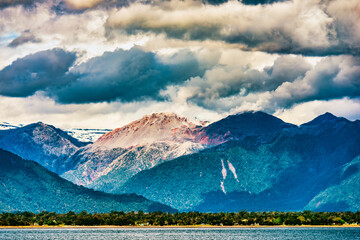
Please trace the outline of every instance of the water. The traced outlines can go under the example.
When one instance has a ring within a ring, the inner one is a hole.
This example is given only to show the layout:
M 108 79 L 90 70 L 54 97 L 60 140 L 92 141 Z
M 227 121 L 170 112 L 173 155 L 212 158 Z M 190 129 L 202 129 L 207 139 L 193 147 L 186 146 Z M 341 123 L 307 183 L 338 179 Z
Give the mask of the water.
M 111 240 L 115 239 L 138 240 L 148 239 L 153 240 L 167 240 L 171 239 L 186 240 L 221 240 L 244 239 L 275 240 L 292 239 L 337 240 L 351 240 L 360 239 L 360 228 L 209 228 L 203 229 L 185 228 L 104 228 L 53 228 L 49 229 L 0 229 L 0 239 L 19 240 L 28 240 L 32 239 L 41 240 L 81 240 L 85 239 L 92 240 Z

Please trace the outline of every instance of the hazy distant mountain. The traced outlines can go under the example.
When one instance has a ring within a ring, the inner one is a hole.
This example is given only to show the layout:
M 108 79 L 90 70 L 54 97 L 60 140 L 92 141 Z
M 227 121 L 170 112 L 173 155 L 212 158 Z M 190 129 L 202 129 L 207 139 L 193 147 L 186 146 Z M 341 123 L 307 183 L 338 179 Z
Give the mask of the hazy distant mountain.
M 81 147 L 85 146 L 86 144 L 70 136 L 63 131 L 53 126 L 39 122 L 22 127 L 0 131 L 0 148 L 7 150 L 18 155 L 23 158 L 35 161 L 50 170 L 60 174 L 69 169 L 70 167 L 67 160 L 73 154 Z
M 13 129 L 24 126 L 21 124 L 12 124 L 7 122 L 3 122 L 1 123 L 0 124 L 0 130 L 6 130 Z
M 245 113 L 247 120 L 242 123 L 234 124 L 239 129 L 245 129 L 249 134 L 235 141 L 233 140 L 213 148 L 207 149 L 197 153 L 181 157 L 139 173 L 130 179 L 123 187 L 123 192 L 133 192 L 169 205 L 181 210 L 218 211 L 238 211 L 242 209 L 255 210 L 298 210 L 308 207 L 307 204 L 318 194 L 325 189 L 330 188 L 325 194 L 331 195 L 332 188 L 337 182 L 342 168 L 360 154 L 360 130 L 358 122 L 352 122 L 342 118 L 338 118 L 328 113 L 320 116 L 312 121 L 299 127 L 287 125 L 269 115 L 265 117 L 260 114 L 265 121 L 258 121 L 259 114 L 250 115 Z M 235 122 L 237 118 L 244 119 L 241 114 L 228 118 Z M 348 192 L 357 192 L 359 188 L 349 187 Z M 360 179 L 354 175 L 353 183 Z M 222 125 L 224 129 L 222 133 L 226 132 L 226 125 Z M 326 207 L 326 200 L 321 204 Z M 360 201 L 359 197 L 352 201 Z M 351 200 L 345 202 L 350 205 Z M 281 124 L 272 125 L 277 122 Z M 228 126 L 232 126 L 230 121 Z M 280 126 L 277 130 L 275 126 Z
M 174 210 L 161 204 L 150 201 L 140 196 L 134 195 L 115 195 L 98 192 L 76 185 L 61 178 L 33 161 L 24 160 L 17 156 L 9 152 L 0 149 L 0 212 L 29 211 L 33 212 L 48 211 L 53 211 L 60 213 L 71 211 L 79 212 L 83 210 L 90 212 L 130 211 L 135 211 L 142 210 L 146 212 L 159 210 L 173 212 Z
M 85 143 L 94 142 L 100 137 L 105 134 L 111 131 L 113 129 L 99 129 L 79 128 L 70 128 L 68 129 L 61 129 L 65 132 L 72 137 L 80 141 Z M 3 122 L 1 123 L 0 124 L 0 130 L 6 130 L 19 128 L 24 126 L 24 124 L 12 124 L 7 122 Z
M 111 131 L 113 129 L 95 129 L 71 128 L 73 129 L 68 129 L 64 130 L 65 132 L 74 138 L 77 139 L 82 142 L 94 142 L 100 138 L 103 135 Z
M 114 130 L 102 136 L 93 144 L 79 150 L 76 154 L 71 157 L 70 161 L 76 167 L 61 176 L 75 183 L 108 192 L 117 192 L 119 187 L 129 178 L 139 172 L 153 167 L 165 161 L 184 155 L 199 151 L 205 146 L 195 141 L 196 135 L 202 127 L 191 122 L 174 114 L 159 113 L 146 116 L 123 127 Z

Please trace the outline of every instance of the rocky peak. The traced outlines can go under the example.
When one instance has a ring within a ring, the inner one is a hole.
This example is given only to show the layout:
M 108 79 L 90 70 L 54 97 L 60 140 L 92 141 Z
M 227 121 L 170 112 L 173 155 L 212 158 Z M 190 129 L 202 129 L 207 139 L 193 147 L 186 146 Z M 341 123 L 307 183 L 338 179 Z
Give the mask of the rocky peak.
M 132 122 L 120 128 L 118 128 L 100 137 L 94 144 L 96 147 L 117 148 L 121 147 L 124 148 L 128 148 L 133 146 L 142 145 L 160 141 L 181 142 L 191 141 L 194 137 L 194 131 L 202 127 L 189 121 L 184 117 L 180 117 L 173 113 L 152 113 L 154 114 L 147 115 L 140 119 Z

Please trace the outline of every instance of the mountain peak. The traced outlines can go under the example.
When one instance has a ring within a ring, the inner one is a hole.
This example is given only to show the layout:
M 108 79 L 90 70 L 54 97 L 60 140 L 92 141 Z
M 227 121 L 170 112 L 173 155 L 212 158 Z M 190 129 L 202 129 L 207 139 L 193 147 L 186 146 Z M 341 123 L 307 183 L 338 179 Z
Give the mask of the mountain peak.
M 337 117 L 331 113 L 329 112 L 327 112 L 323 114 L 318 116 L 319 119 L 327 120 L 331 120 L 339 118 Z
M 180 117 L 174 113 L 151 113 L 153 114 L 146 115 L 142 118 L 140 120 L 134 121 L 128 125 L 136 125 L 140 123 L 151 124 L 155 124 L 153 123 L 160 124 L 167 124 L 176 122 L 179 123 L 187 124 L 189 123 L 187 119 L 184 117 Z
M 289 124 L 284 122 L 280 119 L 264 112 L 258 111 L 245 111 L 247 112 L 238 113 L 227 117 L 219 121 L 215 122 L 204 128 L 204 134 L 201 135 L 201 140 L 200 142 L 212 145 L 217 145 L 232 139 L 232 140 L 236 140 L 243 139 L 248 136 L 262 136 L 263 139 L 271 138 L 275 133 L 275 135 L 284 129 L 289 128 L 295 127 L 295 125 Z
M 320 115 L 309 122 L 303 124 L 300 126 L 312 126 L 319 125 L 330 122 L 337 121 L 348 121 L 348 120 L 342 117 L 337 117 L 331 113 L 327 112 L 321 115 Z
M 184 117 L 180 117 L 173 113 L 152 113 L 154 114 L 147 115 L 140 119 L 132 122 L 120 128 L 118 128 L 102 136 L 95 142 L 95 146 L 105 146 L 108 148 L 117 148 L 119 147 L 126 148 L 138 145 L 143 145 L 158 141 L 167 141 L 184 142 L 193 138 L 193 130 L 201 127 L 189 121 Z

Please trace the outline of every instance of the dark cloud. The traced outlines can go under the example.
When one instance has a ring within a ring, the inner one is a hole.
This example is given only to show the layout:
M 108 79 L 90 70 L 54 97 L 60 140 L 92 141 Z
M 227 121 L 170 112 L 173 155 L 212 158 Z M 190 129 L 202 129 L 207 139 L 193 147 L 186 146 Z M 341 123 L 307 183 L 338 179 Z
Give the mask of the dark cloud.
M 326 58 L 319 62 L 314 68 L 307 72 L 305 76 L 290 84 L 284 84 L 277 88 L 272 94 L 273 96 L 271 101 L 274 105 L 287 108 L 297 103 L 299 103 L 316 100 L 324 100 L 339 99 L 344 97 L 355 98 L 360 98 L 360 57 L 353 57 L 347 56 L 345 57 L 340 57 Z
M 243 3 L 243 4 L 250 5 L 256 5 L 260 4 L 262 5 L 267 4 L 271 4 L 279 2 L 283 2 L 288 1 L 290 0 L 241 0 L 239 1 Z
M 11 41 L 8 46 L 14 48 L 15 48 L 23 44 L 28 43 L 40 43 L 41 41 L 42 40 L 38 38 L 34 35 L 28 31 L 25 31 L 23 34 L 16 38 Z
M 228 0 L 205 0 L 204 2 L 205 4 L 218 5 L 228 2 Z
M 245 67 L 223 66 L 217 66 L 207 71 L 203 77 L 199 77 L 193 78 L 180 85 L 168 87 L 163 94 L 173 101 L 182 102 L 189 102 L 205 108 L 216 111 L 228 111 L 235 108 L 240 107 L 248 109 L 262 109 L 271 112 L 273 112 L 279 109 L 290 108 L 296 104 L 318 100 L 328 101 L 329 100 L 346 98 L 353 99 L 358 99 L 360 96 L 360 60 L 358 57 L 346 56 L 339 56 L 327 57 L 322 60 L 313 66 L 308 63 L 301 57 L 282 56 L 275 61 L 273 66 L 266 68 L 262 71 Z
M 1 9 L 13 6 L 22 5 L 26 7 L 29 7 L 34 5 L 35 3 L 40 2 L 44 2 L 44 0 L 0 0 L 0 9 Z
M 98 102 L 119 100 L 125 102 L 140 100 L 148 98 L 157 99 L 159 98 L 158 92 L 170 84 L 178 84 L 184 81 L 190 77 L 203 74 L 204 70 L 200 67 L 198 62 L 192 54 L 186 53 L 178 53 L 170 58 L 166 59 L 166 63 L 159 60 L 153 52 L 147 52 L 134 48 L 128 51 L 120 50 L 113 52 L 106 52 L 102 56 L 94 58 L 72 70 L 71 74 L 76 76 L 76 81 L 65 87 L 49 93 L 61 103 L 81 103 Z
M 287 56 L 282 56 L 274 61 L 273 66 L 264 69 L 264 72 L 267 73 L 268 77 L 263 89 L 261 90 L 274 90 L 285 82 L 293 82 L 297 79 L 302 79 L 308 71 L 312 69 L 312 66 L 301 57 Z
M 228 98 L 240 94 L 245 95 L 276 90 L 280 86 L 285 83 L 292 83 L 298 79 L 302 79 L 308 71 L 312 68 L 310 64 L 305 61 L 302 57 L 282 56 L 277 59 L 271 67 L 269 67 L 262 71 L 247 67 L 235 66 L 217 66 L 205 72 L 204 76 L 193 78 L 181 85 L 169 87 L 167 94 L 170 98 L 177 99 L 180 92 L 188 98 L 184 101 L 190 101 L 206 108 L 212 108 L 214 102 L 222 98 Z
M 116 8 L 120 8 L 126 6 L 130 6 L 128 5 L 135 1 L 133 0 L 111 0 L 87 1 L 67 0 L 63 0 L 53 5 L 52 10 L 54 10 L 58 15 L 69 14 L 80 14 L 90 9 L 104 9 L 108 10 Z
M 76 54 L 59 49 L 53 49 L 32 54 L 17 60 L 0 71 L 0 94 L 2 95 L 14 97 L 25 97 L 31 95 L 39 90 L 44 90 L 49 87 L 60 86 L 68 83 L 71 78 L 65 75 L 69 68 L 74 62 L 76 58 Z

